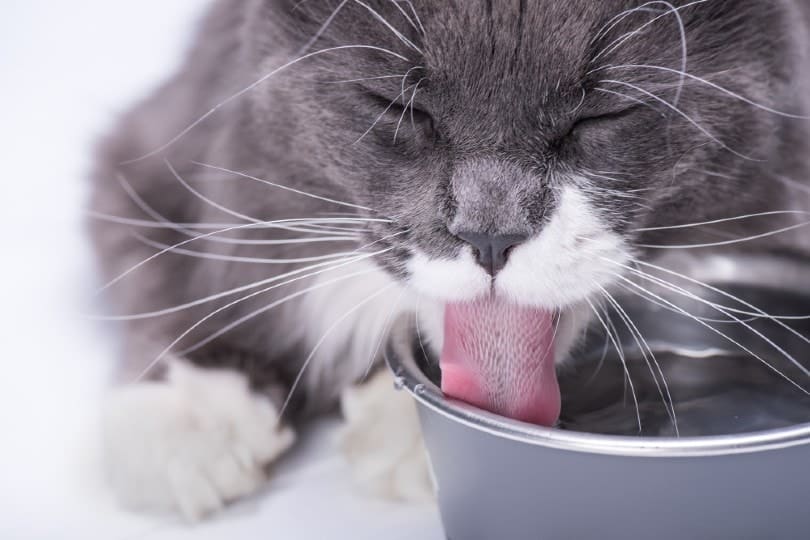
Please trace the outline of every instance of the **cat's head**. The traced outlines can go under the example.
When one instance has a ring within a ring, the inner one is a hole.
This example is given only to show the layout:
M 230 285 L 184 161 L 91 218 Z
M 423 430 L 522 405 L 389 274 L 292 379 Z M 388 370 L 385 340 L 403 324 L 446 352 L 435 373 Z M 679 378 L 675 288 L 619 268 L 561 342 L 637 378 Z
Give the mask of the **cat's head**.
M 353 0 L 338 2 L 276 0 L 268 3 L 274 38 L 281 36 L 292 54 L 306 44 L 308 53 L 331 48 L 299 62 L 273 90 L 297 106 L 292 116 L 297 128 L 285 147 L 297 158 L 315 161 L 344 200 L 372 209 L 366 215 L 391 220 L 373 224 L 372 249 L 388 250 L 378 258 L 389 270 L 427 296 L 450 302 L 470 300 L 492 292 L 519 303 L 556 311 L 577 304 L 616 280 L 634 256 L 645 256 L 645 245 L 663 241 L 666 234 L 641 230 L 739 214 L 762 204 L 772 190 L 760 177 L 764 159 L 779 153 L 779 129 L 790 120 L 765 108 L 797 111 L 790 84 L 791 24 L 781 3 L 751 0 L 645 1 Z

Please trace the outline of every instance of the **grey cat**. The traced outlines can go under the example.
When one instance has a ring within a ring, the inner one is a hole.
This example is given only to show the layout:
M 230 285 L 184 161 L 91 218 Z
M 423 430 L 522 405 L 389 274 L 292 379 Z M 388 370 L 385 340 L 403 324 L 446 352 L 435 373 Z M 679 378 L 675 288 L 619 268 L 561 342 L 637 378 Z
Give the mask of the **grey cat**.
M 418 317 L 426 345 L 442 360 L 444 389 L 450 394 L 512 417 L 552 425 L 560 409 L 553 369 L 567 357 L 604 293 L 644 279 L 645 263 L 688 273 L 691 261 L 724 250 L 752 250 L 810 256 L 810 237 L 801 227 L 810 212 L 807 148 L 810 105 L 808 29 L 810 2 L 803 0 L 600 1 L 584 0 L 216 0 L 182 68 L 151 97 L 130 111 L 100 147 L 92 200 L 93 236 L 115 310 L 125 318 L 122 378 L 141 382 L 125 385 L 107 408 L 106 437 L 111 478 L 122 499 L 133 505 L 173 507 L 195 518 L 258 488 L 266 465 L 291 445 L 294 425 L 334 407 L 342 393 L 376 365 L 387 328 L 402 314 Z M 385 422 L 395 430 L 411 424 L 393 417 Z M 532 328 L 552 329 L 527 338 Z

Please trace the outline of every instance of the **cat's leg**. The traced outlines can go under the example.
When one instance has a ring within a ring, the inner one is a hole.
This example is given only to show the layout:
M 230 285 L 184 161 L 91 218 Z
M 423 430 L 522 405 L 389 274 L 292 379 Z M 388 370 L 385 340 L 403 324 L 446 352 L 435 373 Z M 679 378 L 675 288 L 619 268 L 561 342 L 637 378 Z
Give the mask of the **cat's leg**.
M 263 485 L 268 465 L 294 443 L 294 431 L 280 424 L 278 399 L 252 391 L 246 375 L 234 370 L 200 368 L 181 360 L 173 359 L 161 381 L 127 385 L 114 391 L 105 405 L 103 426 L 106 466 L 112 486 L 120 500 L 130 508 L 179 511 L 189 520 L 196 520 L 220 508 L 227 502 L 253 493 Z
M 390 499 L 417 502 L 433 500 L 434 494 L 433 485 L 414 400 L 407 392 L 394 390 L 393 378 L 386 370 L 381 370 L 364 384 L 352 387 L 344 391 L 341 398 L 341 405 L 345 420 L 342 437 L 342 449 L 350 465 L 355 483 L 364 491 L 372 495 Z

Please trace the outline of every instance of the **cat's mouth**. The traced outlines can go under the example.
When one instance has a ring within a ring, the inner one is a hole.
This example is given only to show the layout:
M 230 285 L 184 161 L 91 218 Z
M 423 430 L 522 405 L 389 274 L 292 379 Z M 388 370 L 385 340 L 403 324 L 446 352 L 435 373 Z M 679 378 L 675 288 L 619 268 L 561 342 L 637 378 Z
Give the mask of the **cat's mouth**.
M 444 318 L 444 344 L 440 360 L 442 375 L 442 390 L 447 396 L 458 399 L 502 416 L 551 427 L 559 418 L 561 402 L 560 392 L 555 369 L 555 340 L 557 315 L 552 311 L 517 305 L 494 297 L 471 302 L 446 304 Z

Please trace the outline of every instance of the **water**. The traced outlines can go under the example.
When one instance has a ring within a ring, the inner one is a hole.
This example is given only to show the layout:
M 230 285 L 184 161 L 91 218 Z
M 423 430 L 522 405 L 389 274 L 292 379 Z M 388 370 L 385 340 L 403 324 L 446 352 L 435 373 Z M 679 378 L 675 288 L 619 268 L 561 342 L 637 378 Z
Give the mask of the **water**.
M 636 357 L 627 358 L 638 402 L 638 413 L 618 357 L 609 354 L 597 377 L 583 369 L 579 373 L 561 377 L 562 392 L 564 397 L 560 428 L 569 430 L 604 434 L 673 437 L 704 436 L 743 433 L 786 427 L 810 421 L 810 397 L 762 364 L 744 355 L 695 358 L 668 353 L 656 355 L 667 383 L 669 392 L 662 386 L 660 374 L 656 371 L 660 391 L 643 359 Z M 671 413 L 669 396 L 671 396 L 677 427 Z
M 810 366 L 810 321 L 799 318 L 810 314 L 810 299 L 799 294 L 747 287 L 724 287 L 726 291 L 767 312 L 786 317 L 779 321 L 762 317 L 737 316 L 742 322 L 733 321 L 705 303 L 681 298 L 668 298 L 685 311 L 702 319 L 702 323 L 634 297 L 622 299 L 622 305 L 648 343 L 658 364 L 648 365 L 637 342 L 616 312 L 609 314 L 618 333 L 638 404 L 637 408 L 618 352 L 612 347 L 606 347 L 603 328 L 592 328 L 583 347 L 575 355 L 571 367 L 559 370 L 564 405 L 560 426 L 564 429 L 605 434 L 658 436 L 702 436 L 744 433 L 784 427 L 810 422 L 810 379 L 806 366 Z M 747 311 L 752 309 L 720 295 L 703 295 L 704 300 Z

